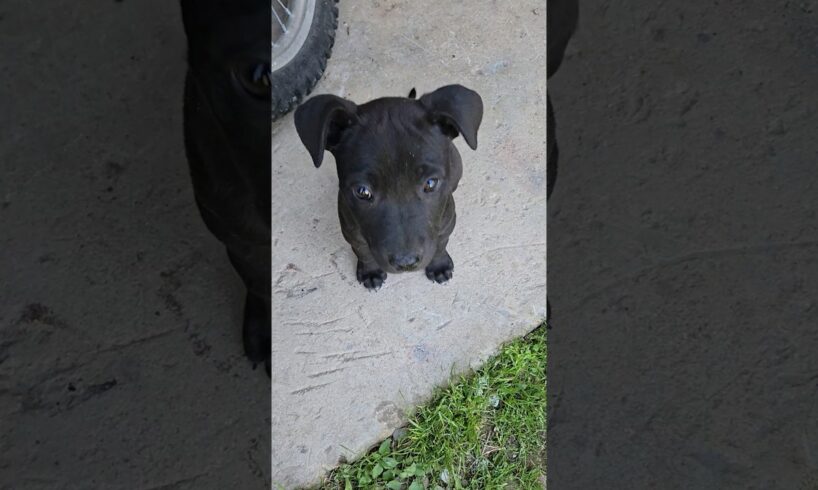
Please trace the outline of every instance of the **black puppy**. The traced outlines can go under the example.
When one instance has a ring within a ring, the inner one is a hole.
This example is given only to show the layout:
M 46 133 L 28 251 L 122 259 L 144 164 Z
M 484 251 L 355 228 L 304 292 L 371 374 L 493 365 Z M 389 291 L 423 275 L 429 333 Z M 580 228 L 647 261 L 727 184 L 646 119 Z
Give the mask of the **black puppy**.
M 243 331 L 245 353 L 254 364 L 264 361 L 269 375 L 270 370 L 271 218 L 271 178 L 270 155 L 271 120 L 271 92 L 269 75 L 271 50 L 271 12 L 268 0 L 182 0 L 181 5 L 188 46 L 188 67 L 184 97 L 184 130 L 186 151 L 197 204 L 208 229 L 225 245 L 230 259 L 247 287 Z
M 471 149 L 477 148 L 477 133 L 483 116 L 483 103 L 478 93 L 459 85 L 449 85 L 415 99 L 414 88 L 409 98 L 397 97 L 380 98 L 359 106 L 348 100 L 332 95 L 320 95 L 310 99 L 295 111 L 295 127 L 316 168 L 321 165 L 325 149 L 335 156 L 339 180 L 338 209 L 343 234 L 357 256 L 357 280 L 370 289 L 379 289 L 388 274 L 423 269 L 428 278 L 439 283 L 447 282 L 452 276 L 454 264 L 446 249 L 449 237 L 455 225 L 455 207 L 452 195 L 462 175 L 462 160 L 452 140 L 461 134 Z

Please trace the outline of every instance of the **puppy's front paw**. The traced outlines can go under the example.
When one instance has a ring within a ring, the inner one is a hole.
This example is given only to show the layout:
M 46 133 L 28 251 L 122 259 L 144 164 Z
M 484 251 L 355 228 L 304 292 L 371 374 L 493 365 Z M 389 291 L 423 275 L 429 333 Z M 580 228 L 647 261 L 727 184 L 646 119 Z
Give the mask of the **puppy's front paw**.
M 436 258 L 427 266 L 425 270 L 427 278 L 440 284 L 447 282 L 453 275 L 453 262 L 448 253 L 444 253 L 444 255 Z
M 243 342 L 246 356 L 252 363 L 254 370 L 259 363 L 264 362 L 266 371 L 269 377 L 271 373 L 270 365 L 271 363 L 271 319 L 265 306 L 264 301 L 253 295 L 248 294 L 246 298 L 243 326 Z
M 387 276 L 387 273 L 377 267 L 373 268 L 365 267 L 361 261 L 358 260 L 356 274 L 357 280 L 369 290 L 379 290 Z

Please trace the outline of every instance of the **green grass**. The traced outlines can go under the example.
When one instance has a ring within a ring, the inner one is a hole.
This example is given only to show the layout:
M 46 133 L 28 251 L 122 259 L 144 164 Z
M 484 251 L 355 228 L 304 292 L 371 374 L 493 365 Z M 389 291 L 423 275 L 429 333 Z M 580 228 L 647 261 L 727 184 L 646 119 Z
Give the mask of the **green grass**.
M 386 439 L 380 446 L 358 461 L 340 466 L 329 475 L 318 489 L 394 489 L 418 490 L 439 488 L 488 489 L 542 489 L 541 478 L 545 471 L 546 376 L 546 329 L 542 325 L 526 337 L 507 344 L 498 355 L 486 362 L 480 370 L 468 376 L 453 379 L 449 387 L 438 391 L 430 403 L 417 409 L 401 437 Z

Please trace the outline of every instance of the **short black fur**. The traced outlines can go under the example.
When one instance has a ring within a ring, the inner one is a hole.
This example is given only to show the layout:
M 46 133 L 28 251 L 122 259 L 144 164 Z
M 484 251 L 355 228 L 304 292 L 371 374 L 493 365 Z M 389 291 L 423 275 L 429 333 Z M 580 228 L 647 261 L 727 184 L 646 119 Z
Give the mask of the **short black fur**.
M 270 274 L 271 168 L 270 161 L 271 107 L 269 94 L 256 78 L 270 67 L 271 12 L 269 3 L 262 0 L 181 0 L 183 19 L 188 41 L 188 67 L 184 95 L 184 131 L 186 152 L 196 201 L 203 219 L 210 232 L 225 245 L 230 260 L 246 286 L 243 335 L 245 353 L 254 365 L 263 362 L 270 374 Z
M 325 149 L 332 152 L 335 158 L 339 180 L 338 209 L 342 232 L 358 259 L 356 274 L 358 281 L 370 289 L 380 289 L 388 274 L 424 269 L 428 278 L 440 284 L 452 278 L 454 264 L 446 248 L 456 220 L 453 194 L 462 175 L 462 160 L 451 140 L 461 134 L 472 150 L 477 148 L 477 135 L 483 114 L 483 101 L 476 92 L 459 85 L 449 85 L 417 98 L 413 89 L 407 98 L 397 97 L 380 98 L 359 106 L 348 100 L 330 95 L 314 96 L 295 111 L 295 126 L 316 167 L 321 165 Z

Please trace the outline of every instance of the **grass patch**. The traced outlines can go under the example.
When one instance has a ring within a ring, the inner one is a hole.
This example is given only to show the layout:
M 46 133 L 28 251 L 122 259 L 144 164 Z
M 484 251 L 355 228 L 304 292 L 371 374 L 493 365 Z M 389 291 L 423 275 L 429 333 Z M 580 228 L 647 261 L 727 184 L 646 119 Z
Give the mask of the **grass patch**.
M 525 337 L 507 344 L 476 373 L 454 379 L 448 388 L 439 390 L 428 405 L 418 408 L 410 418 L 409 425 L 358 461 L 338 467 L 327 477 L 320 490 L 384 489 L 399 490 L 446 489 L 541 489 L 545 466 L 546 395 L 546 329 L 542 325 Z

